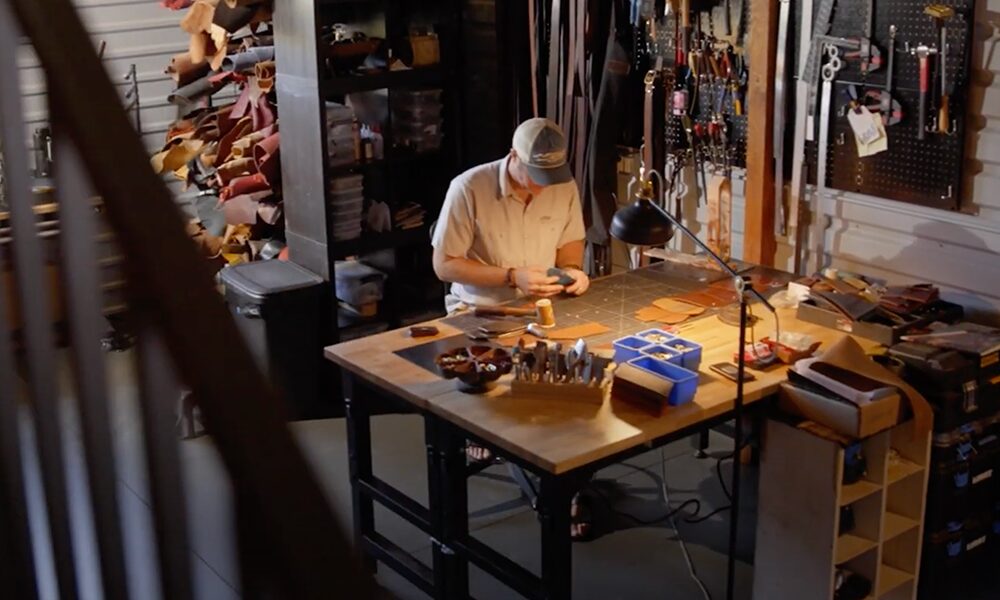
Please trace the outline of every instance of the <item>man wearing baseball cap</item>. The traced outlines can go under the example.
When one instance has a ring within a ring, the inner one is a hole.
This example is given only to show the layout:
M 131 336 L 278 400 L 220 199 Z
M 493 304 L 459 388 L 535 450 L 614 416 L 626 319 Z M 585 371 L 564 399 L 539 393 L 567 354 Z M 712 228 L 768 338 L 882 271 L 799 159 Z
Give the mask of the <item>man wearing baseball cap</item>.
M 549 119 L 533 118 L 521 124 L 514 133 L 511 152 L 502 159 L 475 167 L 458 176 L 451 183 L 432 239 L 434 269 L 439 278 L 453 284 L 445 303 L 449 312 L 471 305 L 494 305 L 522 296 L 545 297 L 563 293 L 579 295 L 589 288 L 589 279 L 582 269 L 585 233 L 578 189 L 567 163 L 567 141 L 561 129 Z M 559 277 L 546 275 L 550 267 L 560 267 L 575 281 L 568 285 L 558 285 Z

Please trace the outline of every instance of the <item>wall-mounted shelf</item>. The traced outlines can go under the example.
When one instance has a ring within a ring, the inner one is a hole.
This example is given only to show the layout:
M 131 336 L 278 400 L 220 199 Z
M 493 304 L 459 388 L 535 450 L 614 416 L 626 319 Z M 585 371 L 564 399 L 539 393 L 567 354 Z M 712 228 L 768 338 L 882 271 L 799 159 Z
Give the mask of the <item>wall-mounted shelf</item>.
M 866 578 L 872 583 L 871 600 L 915 600 L 922 539 L 922 528 L 930 452 L 930 433 L 914 438 L 908 423 L 860 441 L 868 469 L 861 479 L 851 484 L 842 484 L 845 452 L 838 440 L 773 419 L 767 423 L 762 451 L 753 597 L 757 600 L 781 598 L 833 599 L 836 569 L 843 568 Z M 854 517 L 854 528 L 839 535 L 841 511 L 849 505 Z
M 394 71 L 386 71 L 369 74 L 343 76 L 324 80 L 322 87 L 324 96 L 328 99 L 332 96 L 342 96 L 346 94 L 382 89 L 434 87 L 443 85 L 446 81 L 446 71 L 440 66 Z

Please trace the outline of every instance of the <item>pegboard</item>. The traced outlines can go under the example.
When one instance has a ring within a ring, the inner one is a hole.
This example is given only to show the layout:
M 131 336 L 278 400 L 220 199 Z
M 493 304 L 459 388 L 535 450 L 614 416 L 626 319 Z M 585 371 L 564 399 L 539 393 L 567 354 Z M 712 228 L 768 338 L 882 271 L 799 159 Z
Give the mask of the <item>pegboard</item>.
M 927 2 L 900 0 L 837 0 L 830 35 L 855 38 L 863 35 L 868 7 L 873 6 L 872 40 L 882 53 L 882 69 L 865 75 L 857 61 L 847 61 L 836 77 L 832 102 L 826 183 L 827 187 L 946 209 L 958 209 L 964 153 L 965 113 L 972 20 L 975 13 L 975 0 L 933 0 L 954 8 L 956 14 L 946 22 L 949 51 L 947 57 L 947 87 L 950 94 L 950 114 L 955 130 L 950 136 L 928 131 L 922 141 L 917 138 L 918 126 L 930 126 L 937 114 L 940 92 L 940 62 L 932 56 L 926 123 L 918 124 L 919 96 L 919 65 L 917 57 L 907 52 L 907 48 L 923 44 L 938 49 L 940 38 L 934 21 L 923 12 Z M 883 89 L 886 82 L 890 25 L 896 26 L 892 97 L 900 102 L 904 116 L 900 123 L 887 127 L 888 150 L 870 157 L 858 158 L 852 131 L 845 116 L 849 99 L 848 91 L 852 83 L 860 97 L 869 89 Z M 806 149 L 811 181 L 815 183 L 816 143 L 810 143 Z M 817 132 L 819 125 L 819 111 L 817 106 Z
M 745 82 L 741 82 L 739 88 L 743 109 L 743 115 L 735 116 L 732 100 L 725 81 L 706 81 L 700 83 L 697 101 L 697 110 L 690 111 L 692 122 L 707 126 L 716 110 L 724 115 L 727 128 L 726 132 L 732 151 L 729 163 L 731 167 L 746 168 L 748 114 L 747 116 L 747 92 Z M 672 90 L 668 89 L 667 93 L 665 126 L 666 130 L 666 146 L 668 154 L 673 150 L 688 148 L 689 144 L 680 117 L 672 114 L 671 107 Z M 738 4 L 733 0 L 732 25 L 738 53 L 746 56 L 747 30 L 749 26 L 751 1 L 746 0 Z M 661 56 L 666 64 L 673 64 L 674 45 L 672 40 L 673 24 L 671 16 L 666 27 L 660 28 L 650 47 L 651 51 Z M 691 20 L 696 27 L 701 26 L 707 33 L 711 25 L 707 10 L 703 19 L 696 11 Z M 718 11 L 723 3 L 707 3 L 710 9 Z M 743 12 L 740 19 L 734 18 L 739 12 Z

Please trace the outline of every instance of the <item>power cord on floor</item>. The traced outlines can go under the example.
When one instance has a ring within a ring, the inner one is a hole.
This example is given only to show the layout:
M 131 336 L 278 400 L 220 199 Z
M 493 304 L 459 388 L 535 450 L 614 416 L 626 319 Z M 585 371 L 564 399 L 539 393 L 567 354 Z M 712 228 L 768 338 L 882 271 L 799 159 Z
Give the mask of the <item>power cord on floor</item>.
M 705 600 L 712 600 L 712 596 L 705 585 L 696 572 L 693 561 L 687 548 L 686 544 L 672 515 L 669 518 L 671 527 L 674 529 L 677 540 L 685 559 L 690 575 L 702 591 Z M 664 502 L 666 506 L 670 507 L 670 501 L 666 483 L 666 471 L 665 464 L 666 460 L 663 447 L 660 448 L 661 490 Z

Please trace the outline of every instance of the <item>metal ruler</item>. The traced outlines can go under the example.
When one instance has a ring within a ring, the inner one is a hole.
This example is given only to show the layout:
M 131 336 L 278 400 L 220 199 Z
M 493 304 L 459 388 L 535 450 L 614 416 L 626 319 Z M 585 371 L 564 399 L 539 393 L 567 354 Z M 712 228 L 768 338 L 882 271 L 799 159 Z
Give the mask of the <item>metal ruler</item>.
M 815 255 L 815 272 L 819 272 L 823 267 L 825 260 L 825 219 L 822 209 L 822 204 L 827 188 L 826 184 L 831 107 L 833 91 L 833 82 L 837 73 L 843 66 L 837 46 L 825 45 L 824 49 L 829 59 L 822 69 L 823 83 L 820 104 L 820 117 L 817 170 L 817 188 L 813 205 L 813 247 Z
M 814 119 L 814 113 L 816 101 L 816 91 L 818 86 L 822 44 L 817 38 L 824 36 L 829 32 L 832 21 L 832 15 L 836 0 L 819 0 L 819 4 L 814 7 L 814 15 L 812 31 L 812 40 L 809 45 L 807 58 L 799 77 L 808 84 L 808 93 L 806 129 L 806 140 L 813 141 L 815 128 Z
M 778 22 L 778 35 L 775 74 L 774 115 L 773 143 L 774 147 L 774 175 L 776 216 L 775 223 L 775 234 L 783 236 L 787 234 L 787 222 L 784 197 L 784 146 L 787 109 L 786 104 L 786 83 L 787 42 L 790 7 L 790 0 L 779 0 L 780 4 Z

